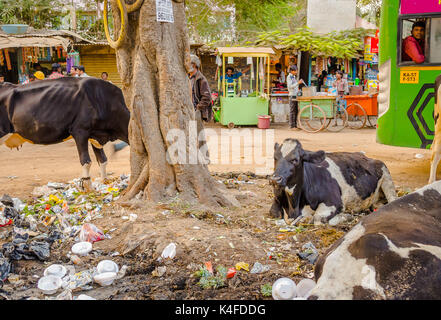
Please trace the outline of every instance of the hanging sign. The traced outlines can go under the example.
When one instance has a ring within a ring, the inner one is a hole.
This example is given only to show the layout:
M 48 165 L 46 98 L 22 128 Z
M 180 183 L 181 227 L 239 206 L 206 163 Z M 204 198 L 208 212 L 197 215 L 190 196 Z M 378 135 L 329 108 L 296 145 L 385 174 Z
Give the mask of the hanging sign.
M 441 9 L 441 2 L 438 0 L 401 0 L 400 14 L 411 14 L 434 13 L 439 13 Z
M 171 0 L 156 0 L 156 11 L 157 21 L 160 22 L 165 22 L 174 23 L 173 8 L 173 6 Z
M 228 57 L 227 63 L 230 64 L 234 64 L 234 57 Z

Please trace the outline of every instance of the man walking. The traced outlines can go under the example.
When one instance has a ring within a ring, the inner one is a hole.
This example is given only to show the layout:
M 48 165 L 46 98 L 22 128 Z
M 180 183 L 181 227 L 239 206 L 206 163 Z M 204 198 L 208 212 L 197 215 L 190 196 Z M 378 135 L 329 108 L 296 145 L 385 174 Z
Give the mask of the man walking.
M 287 78 L 287 87 L 289 92 L 290 110 L 289 122 L 291 130 L 300 130 L 297 126 L 298 106 L 298 102 L 296 99 L 298 92 L 299 88 L 299 84 L 300 84 L 305 82 L 301 79 L 298 81 L 296 77 L 297 73 L 297 66 L 293 65 L 295 66 L 290 66 L 289 70 L 289 74 Z
M 192 85 L 192 98 L 194 107 L 196 111 L 200 111 L 202 119 L 207 122 L 211 121 L 212 115 L 211 93 L 208 82 L 205 76 L 199 71 L 201 63 L 199 58 L 195 55 L 191 55 L 191 61 L 192 69 L 189 73 L 190 80 Z

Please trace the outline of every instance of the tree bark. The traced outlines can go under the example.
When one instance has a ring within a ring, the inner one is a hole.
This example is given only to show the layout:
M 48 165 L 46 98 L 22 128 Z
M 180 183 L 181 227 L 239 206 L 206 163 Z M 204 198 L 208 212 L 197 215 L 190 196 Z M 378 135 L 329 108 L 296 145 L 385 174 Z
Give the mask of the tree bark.
M 167 160 L 167 150 L 173 142 L 167 141 L 167 136 L 171 129 L 179 129 L 184 132 L 187 140 L 185 148 L 188 157 L 190 149 L 189 134 L 193 121 L 197 119 L 191 98 L 191 87 L 187 74 L 190 58 L 190 49 L 183 1 L 173 0 L 174 23 L 156 22 L 156 0 L 144 0 L 140 9 L 128 14 L 127 31 L 122 47 L 116 49 L 117 64 L 122 80 L 124 97 L 131 114 L 129 130 L 131 173 L 130 183 L 124 197 L 127 201 L 143 191 L 144 200 L 163 201 L 179 194 L 181 199 L 189 201 L 197 201 L 212 206 L 223 206 L 238 205 L 237 200 L 226 193 L 226 188 L 214 180 L 210 174 L 207 165 L 182 163 L 170 164 Z M 119 30 L 121 23 L 116 4 L 111 1 L 115 30 Z

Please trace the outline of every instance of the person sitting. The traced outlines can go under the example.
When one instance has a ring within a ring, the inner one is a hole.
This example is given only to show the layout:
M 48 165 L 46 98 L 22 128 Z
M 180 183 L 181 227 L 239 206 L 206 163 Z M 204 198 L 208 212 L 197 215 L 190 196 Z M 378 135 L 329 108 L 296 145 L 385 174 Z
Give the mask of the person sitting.
M 49 79 L 55 79 L 59 78 L 64 77 L 62 73 L 61 72 L 61 68 L 60 64 L 56 63 L 52 64 L 52 72 L 50 76 L 49 75 Z
M 85 71 L 85 69 L 83 65 L 79 65 L 81 66 L 78 66 L 77 71 L 78 77 L 90 77 Z
M 101 77 L 102 80 L 112 83 L 109 79 L 108 81 L 108 73 L 106 72 L 102 72 Z
M 276 71 L 278 72 L 278 76 L 277 80 L 280 84 L 284 84 L 286 80 L 286 76 L 284 71 L 282 69 L 282 65 L 279 63 L 278 62 L 275 66 Z
M 411 35 L 407 37 L 403 40 L 402 51 L 402 61 L 412 61 L 418 64 L 424 63 L 425 59 L 425 50 L 424 46 L 425 42 L 425 21 L 418 21 L 413 24 L 412 28 Z
M 234 68 L 229 66 L 229 67 L 226 68 L 226 72 L 227 72 L 225 76 L 226 82 L 230 84 L 234 83 L 234 79 L 235 80 L 239 78 L 245 73 L 249 71 L 251 67 L 249 65 L 243 72 L 237 71 L 239 72 L 234 72 Z M 221 77 L 221 81 L 223 79 L 222 75 Z

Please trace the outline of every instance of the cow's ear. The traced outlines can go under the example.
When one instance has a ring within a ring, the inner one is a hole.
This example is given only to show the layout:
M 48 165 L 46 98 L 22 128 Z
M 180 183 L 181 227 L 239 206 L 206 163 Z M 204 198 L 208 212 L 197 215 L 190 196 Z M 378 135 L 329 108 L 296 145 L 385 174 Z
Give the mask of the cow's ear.
M 280 159 L 282 155 L 281 153 L 281 149 L 279 144 L 277 143 L 275 143 L 274 150 L 274 159 L 276 160 Z
M 317 163 L 317 164 L 323 162 L 325 159 L 325 152 L 321 150 L 316 152 L 304 151 L 303 158 L 303 160 L 304 162 Z

